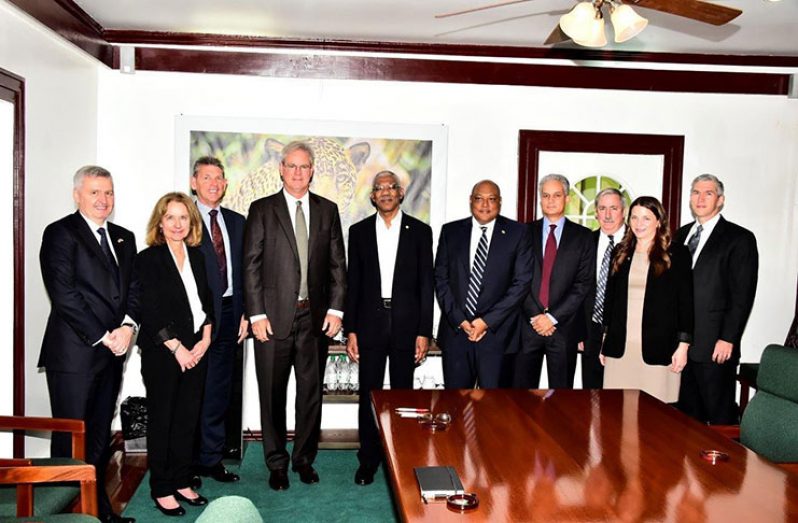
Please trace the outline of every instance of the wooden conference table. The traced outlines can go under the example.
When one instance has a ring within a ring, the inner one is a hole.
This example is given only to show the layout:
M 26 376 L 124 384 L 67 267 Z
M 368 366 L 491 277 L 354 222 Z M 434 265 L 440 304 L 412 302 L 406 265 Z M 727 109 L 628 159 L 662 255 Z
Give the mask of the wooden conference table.
M 372 393 L 400 518 L 407 521 L 472 521 L 513 522 L 596 521 L 757 522 L 798 521 L 798 478 L 652 397 L 639 391 L 528 390 L 385 390 Z M 445 503 L 422 503 L 414 473 L 414 466 L 449 465 L 455 468 L 466 490 L 477 493 L 480 503 L 478 509 L 461 514 L 448 510 Z M 415 419 L 401 418 L 392 410 L 397 407 L 429 408 L 434 413 L 449 412 L 453 420 L 448 430 L 434 433 L 422 428 Z M 729 455 L 728 461 L 714 464 L 701 458 L 701 450 L 719 450 Z

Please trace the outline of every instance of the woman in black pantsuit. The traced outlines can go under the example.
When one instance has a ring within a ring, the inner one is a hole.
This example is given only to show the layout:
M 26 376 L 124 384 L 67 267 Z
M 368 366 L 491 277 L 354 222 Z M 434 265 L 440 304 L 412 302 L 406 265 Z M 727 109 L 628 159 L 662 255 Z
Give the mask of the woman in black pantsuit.
M 141 328 L 138 340 L 142 357 L 142 373 L 147 393 L 148 421 L 147 439 L 151 494 L 159 510 L 166 515 L 179 516 L 186 513 L 178 500 L 194 505 L 203 505 L 208 502 L 190 487 L 193 444 L 200 411 L 206 367 L 203 357 L 211 341 L 212 298 L 206 282 L 203 255 L 196 247 L 201 242 L 202 228 L 200 215 L 191 199 L 183 193 L 168 193 L 158 201 L 150 218 L 146 238 L 149 247 L 138 254 L 136 268 L 142 291 L 141 308 Z

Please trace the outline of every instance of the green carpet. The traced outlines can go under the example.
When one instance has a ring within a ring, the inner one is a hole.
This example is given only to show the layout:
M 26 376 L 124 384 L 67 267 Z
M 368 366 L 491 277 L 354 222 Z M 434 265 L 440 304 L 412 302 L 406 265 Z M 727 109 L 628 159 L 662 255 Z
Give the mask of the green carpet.
M 396 522 L 396 518 L 389 486 L 389 481 L 381 465 L 373 484 L 366 486 L 355 485 L 353 479 L 358 463 L 355 450 L 320 450 L 314 466 L 320 476 L 320 482 L 309 486 L 301 482 L 297 474 L 289 471 L 290 489 L 278 492 L 271 490 L 267 485 L 268 473 L 264 463 L 262 448 L 260 442 L 249 442 L 246 447 L 243 461 L 226 463 L 227 467 L 241 476 L 241 481 L 233 484 L 223 484 L 204 477 L 203 485 L 199 492 L 210 500 L 226 495 L 236 495 L 249 498 L 258 509 L 265 522 L 282 522 L 299 523 L 320 521 L 329 522 Z M 203 507 L 192 507 L 182 503 L 188 513 L 180 518 L 163 516 L 155 507 L 150 497 L 148 472 L 124 512 L 125 516 L 134 517 L 138 523 L 159 522 L 192 522 L 201 514 Z

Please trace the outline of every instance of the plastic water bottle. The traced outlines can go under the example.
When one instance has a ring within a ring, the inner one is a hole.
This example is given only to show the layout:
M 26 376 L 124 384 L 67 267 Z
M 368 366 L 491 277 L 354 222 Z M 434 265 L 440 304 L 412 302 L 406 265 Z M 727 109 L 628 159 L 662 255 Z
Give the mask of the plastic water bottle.
M 335 356 L 329 356 L 327 359 L 325 369 L 323 382 L 324 386 L 324 394 L 331 394 L 335 392 L 336 381 L 335 368 Z
M 346 393 L 348 384 L 347 367 L 346 356 L 340 355 L 337 360 L 335 368 L 336 384 L 336 390 L 340 393 Z
M 356 393 L 359 389 L 359 368 L 358 363 L 350 359 L 349 362 L 348 374 L 349 372 L 348 381 L 348 389 L 351 394 Z

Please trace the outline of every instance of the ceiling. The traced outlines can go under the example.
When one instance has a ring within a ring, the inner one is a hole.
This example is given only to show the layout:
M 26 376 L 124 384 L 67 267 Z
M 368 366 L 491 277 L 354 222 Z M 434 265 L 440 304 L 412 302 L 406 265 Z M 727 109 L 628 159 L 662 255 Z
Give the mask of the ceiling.
M 483 5 L 491 0 L 403 0 L 399 2 L 382 0 L 184 0 L 73 0 L 106 30 L 131 30 L 226 34 L 295 39 L 306 39 L 494 45 L 540 47 L 561 16 L 575 4 L 575 0 L 534 0 L 444 19 L 435 19 L 434 15 Z M 649 20 L 649 26 L 637 37 L 623 44 L 610 43 L 606 48 L 631 51 L 712 54 L 798 56 L 798 0 L 775 2 L 764 0 L 719 0 L 715 3 L 744 10 L 743 14 L 726 26 L 716 27 L 687 19 L 641 8 L 634 8 Z M 573 43 L 559 44 L 570 48 Z

